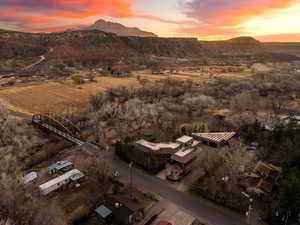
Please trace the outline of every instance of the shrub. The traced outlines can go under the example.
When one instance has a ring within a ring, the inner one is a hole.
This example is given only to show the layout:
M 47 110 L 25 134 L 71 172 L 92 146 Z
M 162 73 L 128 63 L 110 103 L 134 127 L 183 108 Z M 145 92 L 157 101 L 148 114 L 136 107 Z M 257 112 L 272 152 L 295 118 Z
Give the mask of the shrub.
M 84 83 L 83 79 L 80 75 L 76 75 L 72 77 L 72 81 L 73 80 L 75 84 L 80 84 Z

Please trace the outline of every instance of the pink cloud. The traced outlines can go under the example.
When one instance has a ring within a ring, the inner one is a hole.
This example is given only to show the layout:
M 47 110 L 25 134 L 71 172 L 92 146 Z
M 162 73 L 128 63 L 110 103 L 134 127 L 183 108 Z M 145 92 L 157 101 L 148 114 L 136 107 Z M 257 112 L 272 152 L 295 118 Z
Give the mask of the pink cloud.
M 183 27 L 177 31 L 182 32 L 188 34 L 193 34 L 197 33 L 203 35 L 226 35 L 241 34 L 241 28 L 237 28 L 242 24 L 247 21 L 254 18 L 272 13 L 277 10 L 287 8 L 300 1 L 298 0 L 237 0 L 233 1 L 225 0 L 192 0 L 188 2 L 181 4 L 183 11 L 186 16 L 198 21 L 203 24 L 199 26 L 187 27 Z

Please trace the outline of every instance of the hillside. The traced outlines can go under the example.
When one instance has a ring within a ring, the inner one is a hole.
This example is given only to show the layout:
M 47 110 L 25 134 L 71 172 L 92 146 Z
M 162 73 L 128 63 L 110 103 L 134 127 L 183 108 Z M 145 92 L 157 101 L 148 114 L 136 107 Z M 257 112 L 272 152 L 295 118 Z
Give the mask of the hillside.
M 141 37 L 121 37 L 114 34 L 96 30 L 87 30 L 83 31 L 77 31 L 46 34 L 34 34 L 9 31 L 0 31 L 0 72 L 3 73 L 18 71 L 23 74 L 37 74 L 41 73 L 52 74 L 58 73 L 61 68 L 66 66 L 70 67 L 79 66 L 88 67 L 103 66 L 114 63 L 122 60 L 126 63 L 137 63 L 136 60 L 143 60 L 143 56 L 152 55 L 171 57 L 199 57 L 202 53 L 202 48 L 196 39 L 184 39 Z M 39 58 L 42 54 L 46 59 L 41 63 L 30 70 L 24 71 L 24 68 Z
M 71 73 L 68 68 L 74 67 L 83 68 L 81 67 L 90 68 L 101 67 L 108 68 L 121 61 L 126 64 L 145 65 L 149 64 L 154 57 L 163 57 L 173 59 L 183 58 L 188 60 L 213 58 L 213 62 L 230 64 L 235 63 L 250 63 L 269 60 L 292 60 L 297 59 L 297 57 L 277 52 L 273 53 L 260 42 L 252 38 L 247 37 L 237 38 L 226 41 L 199 41 L 194 38 L 170 38 L 122 36 L 97 30 L 86 30 L 46 34 L 47 33 L 39 33 L 35 34 L 10 31 L 0 30 L 0 74 L 11 74 L 9 73 L 25 75 L 41 74 L 51 76 L 67 75 Z
M 279 43 L 273 42 L 275 43 L 264 43 L 264 46 L 270 50 L 271 51 L 281 53 L 291 54 L 295 55 L 300 56 L 300 43 Z
M 157 37 L 157 35 L 151 32 L 148 32 L 141 30 L 138 28 L 127 27 L 119 23 L 115 23 L 103 20 L 104 19 L 101 19 L 97 21 L 92 25 L 84 29 L 91 30 L 97 30 L 104 31 L 104 32 L 117 34 L 119 36 L 128 36 L 147 37 Z
M 257 53 L 265 51 L 265 49 L 262 43 L 251 37 L 237 37 L 239 38 L 234 38 L 229 40 L 221 41 L 200 41 L 205 48 L 207 52 L 209 52 L 212 54 L 233 54 L 237 55 L 242 54 L 250 54 Z

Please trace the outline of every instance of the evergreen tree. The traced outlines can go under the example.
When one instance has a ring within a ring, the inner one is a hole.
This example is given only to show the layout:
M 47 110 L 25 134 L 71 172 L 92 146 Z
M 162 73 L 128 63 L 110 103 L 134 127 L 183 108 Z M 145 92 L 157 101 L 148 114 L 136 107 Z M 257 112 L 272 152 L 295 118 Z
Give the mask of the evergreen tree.
M 279 199 L 281 203 L 282 207 L 283 207 L 290 210 L 294 213 L 299 213 L 300 211 L 300 173 L 298 169 L 294 168 L 289 170 L 285 177 L 282 181 L 280 187 Z

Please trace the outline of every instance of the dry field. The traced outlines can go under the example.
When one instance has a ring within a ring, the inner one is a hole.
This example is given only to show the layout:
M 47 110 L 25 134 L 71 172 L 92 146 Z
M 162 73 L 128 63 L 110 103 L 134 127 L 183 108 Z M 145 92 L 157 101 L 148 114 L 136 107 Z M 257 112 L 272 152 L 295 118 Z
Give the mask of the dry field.
M 108 88 L 123 85 L 128 85 L 137 86 L 138 84 L 135 78 L 121 79 L 123 78 L 99 77 L 95 83 L 88 83 L 80 85 L 76 85 L 70 80 L 58 82 L 51 81 L 37 84 L 32 84 L 19 87 L 18 86 L 0 89 L 0 101 L 10 109 L 16 111 L 33 114 L 35 113 L 52 112 L 60 112 L 67 110 L 83 107 L 88 103 L 90 95 L 99 91 L 102 91 Z
M 178 74 L 161 74 L 155 75 L 157 74 L 151 74 L 150 71 L 144 71 L 136 72 L 136 75 L 139 75 L 140 77 L 155 81 L 155 80 L 164 79 L 170 77 L 177 79 L 186 80 L 192 80 L 195 82 L 207 82 L 211 81 L 216 78 L 227 77 L 227 78 L 246 79 L 250 79 L 251 77 L 251 72 L 252 71 L 248 70 L 247 71 L 235 73 L 236 72 L 226 73 L 221 73 L 213 75 L 212 75 L 205 73 L 196 72 L 190 71 L 180 71 L 176 73 Z
M 41 83 L 22 85 L 24 86 L 14 86 L 0 89 L 0 101 L 12 110 L 31 114 L 47 112 L 62 112 L 68 110 L 77 110 L 84 107 L 88 104 L 89 97 L 96 92 L 106 90 L 107 88 L 116 87 L 122 85 L 137 87 L 139 83 L 136 78 L 122 78 L 102 77 L 98 77 L 97 82 L 78 85 L 75 85 L 72 80 L 58 81 L 46 81 Z M 152 81 L 163 79 L 169 77 L 186 80 L 192 80 L 196 82 L 208 82 L 218 77 L 223 77 L 248 78 L 250 77 L 250 73 L 245 72 L 241 73 L 221 74 L 213 76 L 192 72 L 181 72 L 175 75 L 161 74 L 163 75 L 154 75 L 147 72 L 138 72 L 134 74 Z

